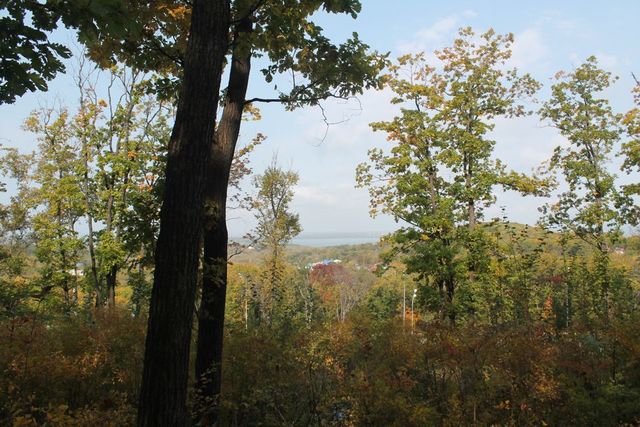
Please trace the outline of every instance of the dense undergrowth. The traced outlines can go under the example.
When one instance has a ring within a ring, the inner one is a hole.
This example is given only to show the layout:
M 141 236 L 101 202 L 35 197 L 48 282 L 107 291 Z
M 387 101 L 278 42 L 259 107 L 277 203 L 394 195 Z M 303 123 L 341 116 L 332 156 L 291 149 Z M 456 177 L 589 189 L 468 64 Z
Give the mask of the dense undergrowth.
M 242 324 L 230 325 L 226 339 L 222 409 L 223 425 L 449 425 L 636 425 L 640 420 L 640 324 L 636 316 L 594 327 L 557 328 L 550 306 L 540 319 L 523 324 L 488 325 L 470 322 L 455 327 L 438 321 L 403 322 L 399 316 L 377 320 L 364 306 L 351 311 L 344 322 L 319 322 L 309 326 L 304 323 L 253 327 L 247 332 Z M 43 318 L 27 316 L 3 320 L 0 326 L 0 414 L 3 425 L 133 425 L 143 352 L 145 319 L 132 317 L 128 310 L 110 310 L 86 316 Z

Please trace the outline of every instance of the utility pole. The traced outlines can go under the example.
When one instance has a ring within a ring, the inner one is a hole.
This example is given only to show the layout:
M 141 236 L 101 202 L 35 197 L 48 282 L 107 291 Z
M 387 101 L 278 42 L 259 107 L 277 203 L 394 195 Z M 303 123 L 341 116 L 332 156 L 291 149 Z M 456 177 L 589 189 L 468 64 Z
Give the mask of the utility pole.
M 411 310 L 412 313 L 411 317 L 412 323 L 412 333 L 413 333 L 415 326 L 414 306 L 414 302 L 417 295 L 417 290 L 415 287 L 412 295 Z
M 403 273 L 403 310 L 402 314 L 403 322 L 403 329 L 405 328 L 406 324 L 406 281 Z

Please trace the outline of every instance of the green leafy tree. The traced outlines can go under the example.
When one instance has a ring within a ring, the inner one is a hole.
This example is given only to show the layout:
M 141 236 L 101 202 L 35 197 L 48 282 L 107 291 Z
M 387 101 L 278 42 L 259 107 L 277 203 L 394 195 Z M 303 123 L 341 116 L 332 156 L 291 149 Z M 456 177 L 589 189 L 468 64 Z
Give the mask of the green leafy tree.
M 50 109 L 34 113 L 27 121 L 27 128 L 39 135 L 42 141 L 38 154 L 39 164 L 30 177 L 38 187 L 33 190 L 39 206 L 60 206 L 55 223 L 46 222 L 54 215 L 49 208 L 37 212 L 34 220 L 37 245 L 43 245 L 42 256 L 48 257 L 55 253 L 44 243 L 56 234 L 60 240 L 67 232 L 53 229 L 52 226 L 71 228 L 76 242 L 82 245 L 74 251 L 85 251 L 85 239 L 75 231 L 75 224 L 81 221 L 87 224 L 86 246 L 90 261 L 87 275 L 98 307 L 103 305 L 114 306 L 117 277 L 122 268 L 149 267 L 152 256 L 159 206 L 157 195 L 168 137 L 167 122 L 173 110 L 145 93 L 150 81 L 144 75 L 131 69 L 113 70 L 108 73 L 107 101 L 99 98 L 93 79 L 99 78 L 94 73 L 86 71 L 86 63 L 82 60 L 76 78 L 80 96 L 78 112 L 71 117 L 66 109 L 56 112 Z M 69 211 L 68 203 L 73 205 L 73 217 L 68 225 L 63 224 L 64 211 Z
M 371 290 L 367 296 L 366 301 L 366 308 L 376 320 L 387 320 L 396 316 L 398 312 L 398 307 L 400 304 L 402 297 L 396 290 L 378 286 Z
M 0 57 L 3 65 L 0 71 L 0 103 L 14 103 L 16 96 L 22 95 L 28 91 L 47 90 L 47 80 L 51 80 L 57 73 L 64 70 L 62 59 L 70 57 L 70 51 L 62 45 L 48 40 L 47 33 L 57 27 L 58 14 L 53 13 L 43 4 L 37 1 L 3 1 L 0 7 L 3 16 L 0 20 Z
M 27 270 L 33 267 L 32 257 L 29 256 L 29 248 L 33 241 L 33 236 L 31 232 L 32 212 L 31 204 L 34 189 L 31 184 L 34 154 L 21 154 L 16 148 L 3 148 L 4 153 L 0 158 L 0 170 L 4 179 L 13 181 L 16 188 L 8 203 L 0 205 L 0 318 L 13 318 L 33 312 L 28 304 L 32 297 L 42 295 L 35 280 L 27 275 Z M 3 190 L 6 183 L 2 182 Z
M 537 228 L 510 223 L 505 216 L 501 222 L 497 222 L 492 228 L 492 248 L 488 253 L 491 257 L 490 264 L 482 279 L 484 292 L 480 292 L 474 297 L 485 306 L 479 308 L 486 313 L 484 317 L 494 324 L 512 322 L 512 324 L 528 324 L 540 318 L 539 308 L 551 293 L 544 276 L 545 272 L 543 265 L 542 256 L 548 242 L 548 234 Z
M 623 118 L 623 123 L 629 140 L 622 145 L 622 154 L 624 158 L 622 169 L 626 174 L 636 173 L 640 172 L 640 83 L 636 78 L 636 84 L 633 90 L 635 105 Z M 640 195 L 640 183 L 634 182 L 623 186 L 623 194 L 628 197 L 632 197 Z M 629 214 L 629 222 L 636 225 L 640 219 L 640 213 L 636 205 L 630 200 L 626 203 L 627 207 L 634 206 Z
M 569 143 L 566 147 L 560 146 L 555 149 L 549 164 L 550 171 L 561 172 L 568 189 L 560 194 L 554 204 L 543 207 L 542 211 L 544 215 L 542 222 L 545 226 L 576 236 L 584 241 L 595 250 L 595 279 L 592 283 L 592 293 L 599 295 L 594 301 L 594 310 L 604 318 L 608 318 L 612 279 L 609 256 L 611 245 L 619 236 L 620 227 L 630 219 L 622 212 L 630 212 L 625 206 L 631 199 L 623 197 L 616 186 L 616 176 L 609 171 L 611 154 L 614 147 L 622 138 L 622 116 L 614 112 L 606 98 L 601 97 L 601 93 L 611 86 L 617 78 L 598 67 L 597 59 L 591 56 L 571 73 L 558 72 L 556 76 L 557 81 L 552 87 L 551 97 L 540 110 L 540 115 L 558 129 Z
M 298 215 L 290 212 L 290 205 L 294 195 L 293 190 L 298 181 L 298 176 L 295 172 L 282 170 L 274 159 L 262 174 L 253 177 L 253 184 L 257 192 L 252 201 L 251 206 L 257 220 L 257 225 L 254 232 L 257 246 L 266 249 L 268 254 L 264 262 L 264 266 L 259 283 L 260 304 L 262 316 L 268 325 L 272 324 L 277 313 L 282 313 L 285 309 L 284 296 L 287 290 L 285 280 L 286 271 L 285 248 L 289 241 L 301 232 L 301 228 Z
M 498 35 L 491 29 L 479 37 L 469 28 L 463 28 L 452 46 L 436 52 L 442 69 L 426 64 L 424 54 L 402 56 L 386 78 L 388 85 L 396 95 L 391 102 L 401 105 L 400 115 L 388 122 L 372 123 L 372 129 L 386 133 L 393 146 L 389 151 L 374 149 L 369 151 L 370 162 L 359 165 L 357 172 L 357 184 L 370 190 L 372 216 L 382 211 L 407 225 L 392 235 L 391 240 L 399 251 L 407 254 L 406 263 L 409 272 L 415 273 L 430 286 L 423 289 L 435 288 L 438 294 L 434 296 L 442 314 L 455 319 L 454 295 L 458 286 L 474 276 L 467 273 L 486 268 L 487 257 L 484 251 L 488 246 L 486 236 L 476 225 L 485 208 L 494 202 L 493 189 L 498 185 L 526 194 L 539 194 L 545 191 L 547 183 L 537 178 L 506 170 L 505 164 L 493 157 L 495 142 L 488 135 L 496 118 L 520 116 L 528 114 L 519 99 L 533 95 L 540 85 L 527 75 L 519 76 L 516 70 L 506 70 L 506 64 L 511 54 L 512 35 Z
M 115 0 L 82 1 L 72 0 L 8 0 L 0 3 L 0 58 L 3 66 L 0 70 L 0 104 L 13 102 L 28 91 L 47 90 L 47 82 L 66 69 L 63 61 L 71 56 L 71 52 L 65 45 L 49 40 L 49 33 L 58 28 L 60 23 L 67 27 L 78 29 L 79 39 L 86 43 L 95 43 L 99 37 L 112 36 L 126 37 L 130 40 L 135 40 L 139 35 L 142 28 L 138 22 L 131 21 L 126 2 Z
M 107 305 L 115 305 L 115 290 L 118 273 L 124 267 L 142 263 L 148 266 L 153 255 L 154 229 L 157 225 L 158 201 L 154 200 L 161 175 L 170 132 L 168 124 L 174 109 L 146 93 L 153 79 L 138 70 L 125 69 L 111 71 L 108 94 L 109 100 L 116 97 L 111 93 L 119 87 L 121 94 L 117 100 L 107 103 L 92 96 L 80 108 L 87 111 L 90 121 L 93 114 L 101 116 L 87 127 L 80 112 L 77 131 L 80 139 L 85 139 L 84 148 L 92 151 L 94 164 L 87 157 L 86 165 L 90 167 L 86 189 L 87 202 L 92 209 L 92 217 L 105 226 L 96 233 L 96 250 L 97 266 L 100 279 L 104 279 Z M 106 104 L 102 109 L 100 103 Z M 142 206 L 142 202 L 149 204 Z
M 554 205 L 545 207 L 545 223 L 550 226 L 555 226 L 562 230 L 571 231 L 604 253 L 608 250 L 607 239 L 622 225 L 616 210 L 618 192 L 615 186 L 615 177 L 608 169 L 611 153 L 615 143 L 621 139 L 621 116 L 613 112 L 607 99 L 597 96 L 617 79 L 598 67 L 596 58 L 592 56 L 583 64 L 570 73 L 557 73 L 550 100 L 546 102 L 540 112 L 542 118 L 548 120 L 569 142 L 568 147 L 556 146 L 549 165 L 549 170 L 561 172 L 568 186 L 568 191 L 563 192 Z
M 294 193 L 293 189 L 299 179 L 295 172 L 282 170 L 274 160 L 264 173 L 256 176 L 253 180 L 257 193 L 252 206 L 255 211 L 255 216 L 258 222 L 255 232 L 257 236 L 257 241 L 260 246 L 267 248 L 269 254 L 266 261 L 269 286 L 276 293 L 281 281 L 284 264 L 284 250 L 288 242 L 302 231 L 298 215 L 290 212 L 290 206 Z
M 57 111 L 52 108 L 44 108 L 33 113 L 25 122 L 25 129 L 39 135 L 39 149 L 32 180 L 40 186 L 33 193 L 33 203 L 38 209 L 33 218 L 33 228 L 36 244 L 36 255 L 41 264 L 41 286 L 43 290 L 62 289 L 66 306 L 77 303 L 78 288 L 77 271 L 83 245 L 82 239 L 76 228 L 84 212 L 79 178 L 76 173 L 79 163 L 78 148 L 72 137 L 71 121 L 67 109 Z

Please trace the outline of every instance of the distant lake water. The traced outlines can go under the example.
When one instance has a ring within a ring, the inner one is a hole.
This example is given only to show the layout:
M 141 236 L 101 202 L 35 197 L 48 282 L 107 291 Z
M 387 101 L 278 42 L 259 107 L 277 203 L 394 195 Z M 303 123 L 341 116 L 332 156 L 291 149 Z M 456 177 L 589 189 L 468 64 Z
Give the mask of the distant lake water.
M 314 247 L 322 247 L 346 245 L 372 243 L 376 243 L 379 241 L 380 235 L 352 233 L 346 233 L 342 234 L 315 234 L 301 235 L 295 238 L 291 242 L 291 244 Z
M 312 247 L 324 247 L 373 243 L 377 243 L 383 233 L 304 233 L 291 240 L 290 244 Z M 240 238 L 233 238 L 232 236 L 231 240 L 238 241 L 244 241 Z

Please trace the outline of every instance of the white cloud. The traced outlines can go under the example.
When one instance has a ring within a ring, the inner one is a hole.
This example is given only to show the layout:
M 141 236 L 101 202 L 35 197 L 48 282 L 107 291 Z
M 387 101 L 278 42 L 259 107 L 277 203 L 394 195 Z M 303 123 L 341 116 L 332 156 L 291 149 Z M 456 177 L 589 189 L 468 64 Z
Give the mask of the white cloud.
M 571 34 L 575 32 L 579 27 L 577 23 L 575 21 L 568 19 L 559 19 L 554 22 L 555 26 L 558 30 L 565 32 L 563 33 Z
M 459 15 L 451 15 L 440 19 L 430 26 L 422 29 L 415 33 L 413 39 L 399 44 L 396 49 L 400 54 L 413 53 L 425 51 L 429 54 L 436 48 L 439 48 L 446 40 L 451 39 L 461 25 Z M 469 19 L 475 16 L 475 12 L 469 10 L 463 11 L 463 17 Z
M 448 35 L 454 30 L 455 30 L 458 22 L 457 16 L 450 16 L 444 18 L 437 21 L 431 26 L 427 28 L 420 30 L 417 34 L 417 38 L 418 38 L 424 41 L 440 41 Z
M 495 127 L 490 136 L 493 139 L 497 141 L 494 155 L 505 163 L 509 169 L 513 169 L 519 172 L 528 173 L 537 168 L 545 161 L 550 158 L 555 147 L 562 144 L 565 140 L 555 129 L 543 124 L 534 116 L 513 119 L 503 118 L 495 119 Z
M 387 232 L 396 228 L 392 218 L 385 216 L 381 216 L 374 219 L 369 216 L 368 207 L 368 195 L 366 190 L 354 188 L 353 182 L 338 182 L 332 181 L 321 185 L 305 184 L 296 187 L 291 210 L 299 214 L 303 229 L 312 232 L 317 231 L 346 232 L 361 232 L 382 231 Z
M 315 204 L 330 205 L 335 205 L 337 201 L 334 190 L 311 186 L 298 185 L 294 187 L 294 197 L 301 202 L 310 202 Z
M 557 10 L 548 10 L 543 11 L 542 16 L 536 21 L 536 25 L 539 27 L 547 26 L 550 30 L 560 31 L 565 36 L 585 36 L 585 25 L 575 18 L 575 14 L 570 18 L 567 17 L 564 12 Z
M 514 36 L 514 43 L 512 47 L 512 56 L 510 60 L 510 64 L 518 68 L 523 69 L 542 61 L 548 52 L 546 45 L 544 43 L 542 35 L 537 29 L 530 28 L 519 33 Z
M 303 139 L 309 143 L 319 147 L 334 150 L 361 150 L 364 145 L 370 145 L 372 139 L 377 139 L 370 127 L 370 123 L 385 120 L 389 120 L 398 113 L 399 107 L 390 102 L 394 95 L 388 87 L 381 90 L 368 90 L 356 100 L 351 100 L 347 102 L 336 100 L 324 102 L 324 113 L 329 123 L 336 123 L 329 126 L 322 120 L 319 111 L 312 109 L 306 110 L 304 116 L 299 119 L 305 131 Z
M 477 16 L 477 14 L 474 10 L 470 9 L 467 9 L 463 11 L 462 14 L 465 18 L 473 18 Z

